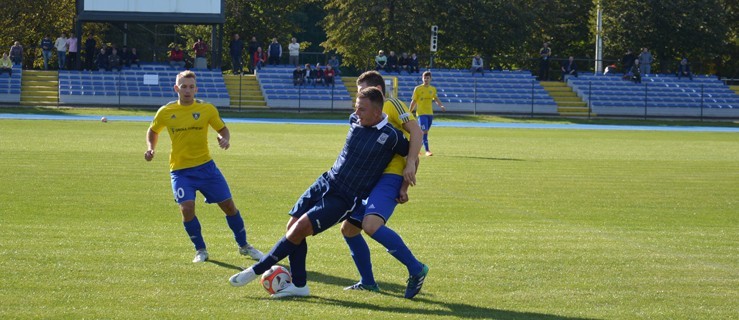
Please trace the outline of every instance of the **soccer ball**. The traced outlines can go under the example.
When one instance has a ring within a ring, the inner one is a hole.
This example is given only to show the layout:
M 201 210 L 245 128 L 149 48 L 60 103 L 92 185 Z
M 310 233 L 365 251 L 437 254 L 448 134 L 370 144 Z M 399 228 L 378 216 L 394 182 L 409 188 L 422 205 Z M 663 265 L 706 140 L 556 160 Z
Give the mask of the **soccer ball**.
M 292 278 L 289 270 L 284 267 L 276 265 L 269 270 L 264 273 L 261 278 L 260 282 L 265 289 L 269 294 L 274 294 L 278 292 L 286 287 L 292 282 Z
M 107 122 L 107 118 L 106 117 L 102 117 L 101 120 L 101 122 L 106 123 Z

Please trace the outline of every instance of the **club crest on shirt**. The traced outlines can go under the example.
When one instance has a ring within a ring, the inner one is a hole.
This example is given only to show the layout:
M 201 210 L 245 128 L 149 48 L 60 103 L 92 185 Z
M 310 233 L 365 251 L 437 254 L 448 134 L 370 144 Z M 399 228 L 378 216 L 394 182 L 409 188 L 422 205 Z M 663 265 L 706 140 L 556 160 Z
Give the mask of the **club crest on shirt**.
M 175 113 L 174 115 L 173 113 L 170 119 L 176 119 Z
M 377 142 L 381 144 L 385 144 L 389 136 L 385 133 L 383 133 L 378 137 Z
M 192 113 L 193 118 L 196 120 L 198 120 L 200 116 L 200 113 L 199 112 L 196 112 Z

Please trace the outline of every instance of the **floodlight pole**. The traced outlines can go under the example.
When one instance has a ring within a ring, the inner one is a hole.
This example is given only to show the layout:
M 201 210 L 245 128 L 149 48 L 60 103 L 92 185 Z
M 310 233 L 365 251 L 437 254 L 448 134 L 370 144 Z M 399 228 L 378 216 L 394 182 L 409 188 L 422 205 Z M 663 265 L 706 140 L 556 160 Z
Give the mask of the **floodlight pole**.
M 602 20 L 602 12 L 601 1 L 598 1 L 596 10 L 597 10 L 596 34 L 595 61 L 594 74 L 598 75 L 597 74 L 603 70 L 603 42 L 602 35 L 603 31 Z

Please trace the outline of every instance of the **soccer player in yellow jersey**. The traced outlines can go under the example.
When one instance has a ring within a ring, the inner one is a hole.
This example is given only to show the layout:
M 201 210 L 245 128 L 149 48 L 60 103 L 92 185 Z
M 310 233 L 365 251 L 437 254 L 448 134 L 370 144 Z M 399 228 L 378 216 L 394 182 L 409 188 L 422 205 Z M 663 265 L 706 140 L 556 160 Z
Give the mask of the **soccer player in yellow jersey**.
M 428 139 L 428 133 L 431 127 L 433 120 L 433 114 L 432 101 L 435 101 L 442 111 L 446 110 L 437 95 L 437 91 L 435 87 L 430 85 L 431 81 L 431 71 L 427 71 L 422 74 L 423 84 L 415 87 L 412 97 L 410 108 L 410 112 L 416 112 L 423 134 L 423 143 L 425 150 L 425 155 L 429 157 L 433 155 L 429 148 Z
M 408 154 L 405 158 L 396 154 L 385 170 L 383 175 L 372 190 L 370 194 L 342 225 L 342 233 L 349 247 L 353 259 L 361 277 L 359 282 L 344 289 L 346 290 L 360 290 L 379 291 L 379 287 L 375 281 L 372 269 L 369 247 L 361 234 L 362 230 L 372 238 L 381 244 L 398 260 L 405 265 L 409 273 L 409 278 L 405 298 L 412 298 L 419 292 L 428 272 L 429 268 L 417 260 L 402 239 L 396 232 L 385 225 L 398 203 L 404 203 L 408 201 L 407 191 L 409 186 L 415 184 L 415 175 L 418 163 L 418 153 L 421 147 L 422 131 L 415 119 L 403 102 L 395 98 L 386 98 L 384 103 L 383 110 L 387 117 L 390 124 L 403 132 L 410 142 Z M 376 71 L 369 71 L 362 74 L 357 80 L 358 91 L 370 87 L 375 87 L 384 93 L 386 89 L 383 77 Z
M 197 91 L 195 72 L 185 71 L 177 75 L 174 91 L 178 94 L 179 99 L 161 107 L 156 114 L 147 132 L 147 149 L 144 160 L 151 161 L 154 157 L 159 135 L 166 127 L 171 140 L 170 173 L 173 193 L 175 200 L 179 205 L 183 220 L 184 228 L 197 250 L 193 263 L 205 262 L 209 257 L 201 232 L 201 226 L 195 214 L 195 203 L 196 191 L 200 191 L 205 198 L 206 203 L 217 203 L 226 215 L 227 222 L 239 247 L 239 252 L 257 260 L 264 255 L 247 243 L 244 221 L 235 205 L 226 180 L 210 156 L 207 139 L 209 126 L 218 132 L 218 145 L 226 151 L 230 145 L 230 133 L 214 105 L 194 98 Z

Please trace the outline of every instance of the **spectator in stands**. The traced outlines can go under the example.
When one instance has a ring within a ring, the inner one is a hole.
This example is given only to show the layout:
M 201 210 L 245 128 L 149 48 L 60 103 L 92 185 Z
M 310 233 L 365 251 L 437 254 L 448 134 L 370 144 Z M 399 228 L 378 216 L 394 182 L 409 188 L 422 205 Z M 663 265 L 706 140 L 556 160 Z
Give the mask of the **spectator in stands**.
M 136 66 L 140 68 L 140 60 L 137 53 L 137 49 L 135 48 L 131 48 L 131 51 L 129 55 L 129 61 L 131 65 L 135 64 Z
M 23 47 L 21 46 L 19 41 L 15 41 L 13 45 L 10 50 L 10 58 L 14 65 L 20 65 L 22 64 L 23 54 Z
M 178 68 L 183 69 L 185 68 L 184 53 L 180 48 L 176 43 L 170 53 L 169 64 L 174 68 Z
M 483 60 L 478 53 L 473 57 L 472 61 L 471 68 L 472 77 L 476 72 L 480 72 L 484 77 L 484 64 Z
M 67 45 L 67 39 L 65 33 L 61 33 L 60 37 L 57 38 L 54 45 L 56 47 L 57 53 L 58 62 L 59 70 L 61 70 L 65 68 L 66 57 Z
M 78 40 L 74 33 L 70 33 L 70 38 L 67 39 L 68 54 L 67 55 L 68 62 L 67 63 L 68 69 L 77 69 L 78 49 Z
M 243 42 L 240 38 L 238 33 L 233 33 L 233 39 L 229 45 L 229 52 L 231 57 L 232 67 L 232 73 L 235 75 L 243 73 L 242 56 L 244 46 Z
M 648 48 L 642 48 L 642 51 L 639 56 L 639 60 L 641 65 L 641 71 L 640 69 L 641 74 L 650 74 L 651 72 L 651 63 L 653 62 L 653 58 L 651 53 L 649 52 Z
M 411 57 L 409 59 L 409 73 L 414 73 L 412 72 L 418 73 L 419 71 L 419 62 L 416 53 L 412 53 Z
M 340 67 L 340 62 L 336 55 L 332 55 L 330 59 L 328 61 L 328 66 L 331 66 L 334 72 L 339 75 L 341 74 Z
M 627 73 L 627 75 L 630 79 L 636 83 L 641 83 L 641 70 L 640 59 L 635 59 L 631 71 Z
M 9 77 L 12 76 L 12 62 L 7 53 L 3 53 L 1 58 L 0 61 L 0 75 L 7 72 L 9 75 Z
M 279 65 L 282 53 L 282 47 L 279 43 L 276 38 L 273 38 L 271 43 L 268 48 L 268 53 L 267 53 L 269 61 L 270 64 L 275 66 Z
M 608 66 L 604 69 L 604 75 L 614 74 L 616 72 L 617 68 L 615 64 L 612 64 Z
M 325 74 L 325 73 L 322 66 L 318 62 L 315 69 L 314 70 L 315 77 L 314 75 L 314 85 L 318 84 L 322 84 L 325 86 L 324 78 Z
M 121 51 L 119 54 L 121 62 L 121 65 L 127 67 L 127 68 L 131 66 L 130 57 L 130 53 L 128 50 L 127 46 L 123 46 L 121 49 Z
M 298 86 L 303 84 L 304 80 L 304 72 L 301 67 L 300 65 L 297 65 L 293 72 L 293 82 L 294 86 Z
M 636 58 L 636 57 L 633 52 L 629 49 L 628 49 L 625 54 L 622 58 L 622 69 L 625 70 L 630 70 L 633 65 Z
M 48 66 L 52 51 L 53 45 L 52 41 L 50 39 L 50 35 L 46 34 L 40 43 L 40 46 L 42 50 L 42 55 L 44 63 L 44 70 L 48 70 Z
M 249 66 L 250 72 L 253 73 L 256 68 L 256 63 L 257 59 L 255 59 L 255 55 L 259 46 L 259 45 L 255 36 L 252 36 L 252 37 L 248 44 L 248 51 L 249 57 L 248 57 L 250 65 Z
M 540 56 L 540 66 L 539 77 L 540 75 L 539 81 L 548 81 L 549 77 L 549 60 L 551 56 L 551 49 L 548 42 L 544 42 L 542 47 L 539 52 Z
M 389 72 L 395 72 L 400 73 L 399 69 L 398 58 L 395 53 L 394 51 L 390 51 L 390 52 L 387 58 L 387 66 L 386 71 Z
M 572 76 L 577 77 L 578 75 L 577 70 L 577 66 L 573 56 L 569 56 L 569 59 L 566 61 L 564 61 L 561 67 L 562 75 L 562 80 L 566 82 L 566 76 Z
M 91 70 L 95 70 L 95 55 L 97 51 L 96 48 L 96 40 L 94 39 L 93 34 L 89 34 L 85 42 L 85 65 L 84 69 Z
M 262 67 L 267 63 L 267 59 L 268 59 L 266 54 L 267 53 L 262 50 L 262 47 L 257 47 L 257 50 L 253 56 L 254 61 L 253 62 L 254 67 L 255 66 L 256 70 L 261 70 L 261 66 Z
M 387 56 L 384 55 L 384 51 L 383 50 L 379 50 L 378 54 L 375 58 L 375 70 L 379 71 L 380 70 L 385 70 L 387 66 Z
M 206 42 L 205 42 L 199 37 L 193 46 L 193 51 L 195 55 L 194 68 L 197 69 L 207 69 L 207 60 L 206 55 L 208 50 L 208 46 Z
M 678 75 L 678 79 L 681 79 L 682 76 L 687 76 L 692 82 L 692 74 L 690 69 L 690 65 L 688 60 L 687 57 L 683 57 L 679 63 L 678 72 L 677 77 Z
M 410 74 L 409 67 L 410 58 L 409 58 L 407 53 L 405 52 L 403 52 L 400 57 L 399 60 L 399 73 L 404 70 Z
M 108 70 L 108 56 L 105 48 L 101 48 L 95 60 L 95 64 L 98 70 Z
M 118 54 L 117 49 L 113 48 L 111 53 L 108 57 L 108 66 L 107 71 L 111 71 L 112 69 L 116 69 L 120 72 L 122 70 L 121 63 L 121 59 L 119 55 Z
M 291 42 L 288 46 L 289 56 L 289 65 L 294 66 L 299 64 L 299 61 L 300 45 L 294 36 L 292 39 L 291 37 Z
M 305 79 L 304 83 L 307 85 L 312 83 L 314 87 L 315 85 L 315 81 L 316 75 L 315 70 L 313 70 L 310 64 L 305 64 L 304 71 L 303 69 L 304 75 L 304 79 Z
M 334 69 L 331 65 L 327 65 L 326 69 L 324 73 L 324 84 L 327 86 L 331 85 L 332 86 L 334 85 L 334 81 L 335 75 L 336 73 Z

